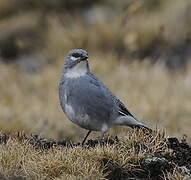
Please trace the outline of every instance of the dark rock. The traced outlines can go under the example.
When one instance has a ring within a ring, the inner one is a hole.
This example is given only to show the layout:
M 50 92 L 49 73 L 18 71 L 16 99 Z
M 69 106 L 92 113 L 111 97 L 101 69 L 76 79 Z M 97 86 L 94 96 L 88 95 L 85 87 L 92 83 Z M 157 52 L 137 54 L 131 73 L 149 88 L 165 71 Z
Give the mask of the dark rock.
M 8 139 L 9 139 L 9 135 L 5 134 L 0 134 L 0 144 L 4 144 L 2 143 L 6 144 Z
M 144 170 L 148 172 L 148 175 L 149 173 L 151 177 L 156 176 L 162 175 L 162 172 L 169 172 L 173 167 L 171 163 L 170 162 L 169 163 L 167 159 L 159 157 L 149 155 L 145 157 L 141 162 L 141 164 Z

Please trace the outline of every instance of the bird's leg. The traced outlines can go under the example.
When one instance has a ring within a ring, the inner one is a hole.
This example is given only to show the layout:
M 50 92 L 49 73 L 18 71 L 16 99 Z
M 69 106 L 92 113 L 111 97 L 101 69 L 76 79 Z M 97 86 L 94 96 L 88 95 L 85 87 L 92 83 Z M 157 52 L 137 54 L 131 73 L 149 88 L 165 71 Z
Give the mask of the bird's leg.
M 99 141 L 98 141 L 101 146 L 103 146 L 107 144 L 108 138 L 107 136 L 106 138 L 106 135 L 107 131 L 103 131 L 105 132 L 101 132 L 101 136 Z
M 82 142 L 82 146 L 83 146 L 87 138 L 91 132 L 91 131 L 90 129 Z
M 101 133 L 101 141 L 106 142 L 108 138 L 107 139 L 106 133 L 107 135 L 107 131 L 105 131 Z
M 106 132 L 102 132 L 101 135 L 101 139 L 104 139 L 105 137 Z

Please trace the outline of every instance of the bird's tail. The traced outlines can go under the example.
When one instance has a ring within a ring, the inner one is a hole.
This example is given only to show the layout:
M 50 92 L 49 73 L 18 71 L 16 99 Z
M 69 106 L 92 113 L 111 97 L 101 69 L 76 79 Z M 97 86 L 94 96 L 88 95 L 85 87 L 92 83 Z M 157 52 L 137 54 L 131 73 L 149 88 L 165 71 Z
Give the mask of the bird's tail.
M 133 117 L 136 123 L 132 124 L 131 126 L 132 128 L 136 128 L 140 129 L 141 128 L 148 131 L 148 132 L 152 133 L 154 131 L 152 129 L 142 122 L 138 120 L 134 117 Z
M 116 125 L 123 125 L 130 126 L 132 128 L 141 128 L 146 129 L 150 132 L 152 132 L 152 129 L 150 128 L 146 125 L 140 121 L 138 120 L 133 116 L 128 115 L 126 116 L 119 116 L 116 120 Z

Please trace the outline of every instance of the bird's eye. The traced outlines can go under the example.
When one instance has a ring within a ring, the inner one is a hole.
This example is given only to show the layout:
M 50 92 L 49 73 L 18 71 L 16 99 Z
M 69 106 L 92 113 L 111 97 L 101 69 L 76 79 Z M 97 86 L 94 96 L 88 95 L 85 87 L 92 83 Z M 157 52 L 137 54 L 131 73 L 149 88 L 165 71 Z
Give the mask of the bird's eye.
M 71 55 L 76 58 L 80 57 L 80 54 L 79 53 L 75 53 Z

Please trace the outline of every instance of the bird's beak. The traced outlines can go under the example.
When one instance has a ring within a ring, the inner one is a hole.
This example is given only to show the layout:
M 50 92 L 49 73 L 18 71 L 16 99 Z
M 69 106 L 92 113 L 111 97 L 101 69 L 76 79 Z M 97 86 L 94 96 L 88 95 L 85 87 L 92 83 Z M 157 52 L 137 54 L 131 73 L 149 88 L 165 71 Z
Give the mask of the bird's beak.
M 88 56 L 84 56 L 84 57 L 80 59 L 83 61 L 88 59 Z

